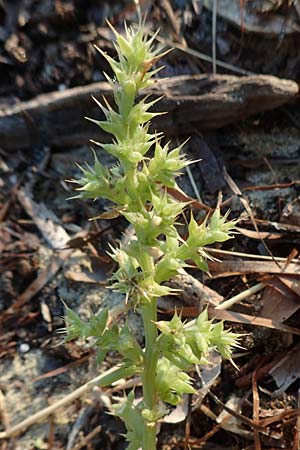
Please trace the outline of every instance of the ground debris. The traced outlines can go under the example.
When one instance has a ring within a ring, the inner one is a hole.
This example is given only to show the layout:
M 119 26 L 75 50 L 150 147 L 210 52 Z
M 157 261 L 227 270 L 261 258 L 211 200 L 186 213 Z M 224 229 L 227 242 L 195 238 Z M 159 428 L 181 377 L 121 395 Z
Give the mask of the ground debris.
M 183 196 L 181 189 L 168 190 L 174 198 L 188 203 L 199 223 L 219 205 L 224 215 L 229 208 L 233 218 L 239 218 L 238 233 L 229 243 L 205 250 L 215 259 L 209 262 L 210 274 L 204 275 L 192 267 L 172 281 L 174 287 L 183 290 L 178 296 L 161 300 L 159 313 L 163 318 L 174 314 L 175 308 L 185 318 L 195 318 L 207 304 L 210 319 L 226 320 L 225 326 L 243 335 L 240 348 L 232 356 L 239 369 L 218 359 L 192 374 L 199 396 L 187 399 L 167 417 L 161 428 L 159 448 L 248 449 L 299 448 L 298 342 L 300 334 L 299 307 L 299 148 L 299 90 L 300 64 L 297 33 L 290 33 L 291 26 L 300 24 L 295 12 L 299 2 L 277 0 L 237 1 L 244 13 L 234 24 L 218 13 L 214 35 L 212 5 L 222 8 L 223 2 L 173 1 L 144 0 L 140 2 L 143 9 L 149 9 L 147 27 L 150 31 L 161 27 L 161 43 L 177 48 L 164 59 L 163 78 L 152 93 L 156 96 L 166 94 L 161 108 L 172 113 L 152 125 L 166 129 L 175 144 L 187 135 L 192 138 L 183 149 L 190 160 L 203 159 L 190 166 L 192 177 L 182 176 L 178 182 L 188 194 Z M 116 420 L 103 412 L 109 408 L 113 395 L 140 388 L 140 379 L 131 379 L 103 392 L 98 388 L 79 398 L 78 389 L 99 374 L 90 342 L 73 342 L 63 345 L 57 329 L 63 327 L 64 308 L 61 299 L 85 319 L 104 306 L 119 312 L 115 320 L 122 320 L 123 297 L 105 289 L 113 267 L 106 253 L 109 245 L 117 246 L 126 226 L 106 202 L 65 201 L 75 193 L 64 181 L 79 176 L 75 164 L 94 163 L 87 139 L 97 137 L 97 129 L 83 120 L 84 115 L 100 117 L 89 95 L 111 94 L 99 72 L 109 69 L 93 49 L 94 42 L 113 57 L 112 35 L 105 23 L 107 16 L 121 33 L 124 18 L 136 20 L 133 2 L 71 0 L 15 1 L 0 2 L 0 106 L 0 283 L 0 312 L 2 332 L 0 338 L 0 411 L 3 421 L 0 437 L 10 436 L 14 426 L 28 419 L 25 434 L 20 427 L 15 440 L 2 440 L 3 449 L 32 450 L 38 448 L 84 448 L 123 449 L 124 442 L 117 436 L 124 431 Z M 265 24 L 264 35 L 250 32 L 248 19 L 252 14 Z M 130 318 L 130 325 L 142 343 L 143 338 L 137 314 Z M 117 355 L 109 355 L 101 371 L 116 365 Z M 239 300 L 226 310 L 217 307 L 239 296 Z M 248 74 L 252 76 L 235 77 L 227 73 Z M 104 217 L 113 217 L 110 228 Z M 68 406 L 64 400 L 74 393 Z M 289 101 L 288 106 L 270 111 Z M 218 73 L 210 76 L 213 65 Z M 43 423 L 37 425 L 36 418 L 42 418 Z M 214 43 L 217 55 L 211 55 Z M 107 162 L 99 151 L 103 164 Z M 57 400 L 63 408 L 57 410 Z
M 217 14 L 247 32 L 258 33 L 265 36 L 279 35 L 283 32 L 288 35 L 296 33 L 300 33 L 300 27 L 297 21 L 297 15 L 295 10 L 290 11 L 290 17 L 287 19 L 284 15 L 278 14 L 276 10 L 280 8 L 280 4 L 287 3 L 289 7 L 292 7 L 292 2 L 289 0 L 285 2 L 280 1 L 270 1 L 266 0 L 257 2 L 252 0 L 246 0 L 245 2 L 241 2 L 238 0 L 222 0 L 218 2 Z M 204 0 L 204 5 L 211 11 L 213 7 L 213 0 Z M 276 9 L 276 4 L 278 4 Z
M 169 113 L 153 121 L 153 125 L 159 129 L 164 129 L 166 135 L 185 135 L 193 132 L 195 127 L 201 130 L 217 129 L 229 124 L 237 122 L 253 114 L 278 107 L 293 99 L 298 92 L 298 86 L 294 81 L 279 79 L 273 76 L 259 75 L 244 77 L 238 77 L 230 75 L 195 75 L 174 77 L 161 81 L 152 92 L 156 98 L 165 95 L 160 104 L 159 109 Z M 89 85 L 41 95 L 34 99 L 0 111 L 0 136 L 3 148 L 12 149 L 27 147 L 32 144 L 32 139 L 59 147 L 80 145 L 87 142 L 91 136 L 101 141 L 106 138 L 104 134 L 100 129 L 88 124 L 83 118 L 101 116 L 99 109 L 91 100 L 91 94 L 97 97 L 101 94 L 110 99 L 112 92 L 108 83 L 100 82 Z
M 285 355 L 282 358 L 278 363 L 269 370 L 269 374 L 273 377 L 277 385 L 278 389 L 271 394 L 275 397 L 288 389 L 292 383 L 296 382 L 300 377 L 300 351 L 299 347 L 297 347 L 292 349 Z

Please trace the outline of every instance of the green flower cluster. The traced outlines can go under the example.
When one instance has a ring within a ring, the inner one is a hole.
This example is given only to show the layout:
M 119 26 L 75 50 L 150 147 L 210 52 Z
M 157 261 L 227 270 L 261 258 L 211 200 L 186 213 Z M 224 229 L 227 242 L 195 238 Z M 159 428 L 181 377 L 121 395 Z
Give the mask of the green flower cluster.
M 212 349 L 217 349 L 224 358 L 231 359 L 232 351 L 234 347 L 239 347 L 237 339 L 237 334 L 233 333 L 229 330 L 224 330 L 223 322 L 214 323 L 212 320 L 208 320 L 208 313 L 205 309 L 194 322 L 183 323 L 177 313 L 173 317 L 171 321 L 163 321 L 155 322 L 161 333 L 158 339 L 158 343 L 161 353 L 172 365 L 181 370 L 188 371 L 196 364 L 205 364 L 209 363 L 207 357 Z
M 135 230 L 135 238 L 120 248 L 112 248 L 110 254 L 119 266 L 112 277 L 112 287 L 125 295 L 125 305 L 139 312 L 143 320 L 146 346 L 142 349 L 128 326 L 110 325 L 107 311 L 102 311 L 87 323 L 71 311 L 67 310 L 68 339 L 94 337 L 98 350 L 98 360 L 102 361 L 107 351 L 116 350 L 123 358 L 123 366 L 116 372 L 118 376 L 141 374 L 143 386 L 143 400 L 134 401 L 133 392 L 114 410 L 125 422 L 130 450 L 154 450 L 156 436 L 155 423 L 168 412 L 162 401 L 174 405 L 181 401 L 183 394 L 195 392 L 188 373 L 194 365 L 206 362 L 210 350 L 216 349 L 226 358 L 231 358 L 232 349 L 237 345 L 237 335 L 223 329 L 223 324 L 208 320 L 207 311 L 203 312 L 193 324 L 183 323 L 177 314 L 169 321 L 157 321 L 157 298 L 177 293 L 163 284 L 184 267 L 188 267 L 190 259 L 202 270 L 207 270 L 205 246 L 217 242 L 223 242 L 231 237 L 235 222 L 222 217 L 219 210 L 199 225 L 192 215 L 188 227 L 188 237 L 184 241 L 178 231 L 178 221 L 187 204 L 176 201 L 169 195 L 168 188 L 177 188 L 176 178 L 189 163 L 182 152 L 183 144 L 173 150 L 168 143 L 163 143 L 163 135 L 150 131 L 150 121 L 160 113 L 149 111 L 159 99 L 150 102 L 149 97 L 137 101 L 138 92 L 155 84 L 152 76 L 160 70 L 152 68 L 163 54 L 161 48 L 153 48 L 155 36 L 148 40 L 141 25 L 137 31 L 126 27 L 124 37 L 112 28 L 116 38 L 115 48 L 118 56 L 117 61 L 100 51 L 109 63 L 115 78 L 106 77 L 113 91 L 113 106 L 104 98 L 104 104 L 97 102 L 105 117 L 102 121 L 90 119 L 108 133 L 113 135 L 112 144 L 93 142 L 116 159 L 118 163 L 110 168 L 104 167 L 95 154 L 95 166 L 82 168 L 82 177 L 76 181 L 79 185 L 79 197 L 96 199 L 102 197 L 113 202 L 115 210 L 126 218 Z M 153 156 L 149 156 L 150 148 Z

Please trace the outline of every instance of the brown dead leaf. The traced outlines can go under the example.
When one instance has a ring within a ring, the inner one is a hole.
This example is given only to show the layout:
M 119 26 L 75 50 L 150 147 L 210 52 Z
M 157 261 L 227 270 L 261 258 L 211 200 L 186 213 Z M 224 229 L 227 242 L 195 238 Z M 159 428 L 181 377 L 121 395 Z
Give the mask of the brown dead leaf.
M 296 312 L 300 307 L 300 276 L 289 276 L 285 274 L 273 277 L 268 279 L 264 279 L 264 283 L 268 284 L 262 295 L 262 301 L 263 305 L 261 310 L 259 311 L 258 316 L 282 322 L 286 320 Z
M 186 418 L 189 412 L 189 395 L 184 395 L 183 398 L 182 402 L 177 405 L 171 412 L 171 413 L 165 416 L 162 420 L 162 422 L 167 423 L 171 423 L 171 424 L 183 422 Z
M 276 422 L 279 422 L 285 420 L 291 419 L 300 415 L 300 408 L 292 409 L 294 408 L 288 408 L 290 409 L 285 409 L 284 411 L 277 414 L 275 414 L 271 417 L 259 420 L 260 425 L 263 426 L 267 427 Z
M 269 232 L 261 232 L 263 231 L 258 232 L 254 230 L 251 230 L 239 227 L 236 227 L 236 230 L 241 234 L 252 239 L 256 239 L 259 240 L 264 239 L 273 240 L 280 239 L 284 236 L 283 235 L 279 233 Z
M 282 393 L 293 383 L 300 378 L 300 347 L 298 346 L 297 348 L 293 348 L 288 354 L 284 355 L 282 359 L 268 372 L 272 377 L 276 383 L 278 390 L 274 392 L 274 396 Z
M 243 421 L 241 419 L 242 415 L 240 413 L 241 407 L 241 403 L 242 399 L 238 397 L 234 394 L 232 394 L 225 404 L 226 408 L 224 408 L 219 415 L 216 420 L 217 423 L 220 424 L 223 429 L 235 434 L 248 438 L 252 435 L 252 432 L 245 430 L 242 426 Z
M 259 366 L 254 370 L 252 377 L 252 383 L 253 405 L 253 420 L 257 423 L 258 423 L 260 415 L 259 416 L 260 408 L 260 402 L 258 389 L 257 380 L 257 373 Z M 253 431 L 254 436 L 254 440 L 255 450 L 261 450 L 261 444 L 259 432 L 256 428 Z
M 105 220 L 109 220 L 114 219 L 120 216 L 120 212 L 116 209 L 111 209 L 107 211 L 106 211 L 99 215 L 88 220 L 102 219 Z

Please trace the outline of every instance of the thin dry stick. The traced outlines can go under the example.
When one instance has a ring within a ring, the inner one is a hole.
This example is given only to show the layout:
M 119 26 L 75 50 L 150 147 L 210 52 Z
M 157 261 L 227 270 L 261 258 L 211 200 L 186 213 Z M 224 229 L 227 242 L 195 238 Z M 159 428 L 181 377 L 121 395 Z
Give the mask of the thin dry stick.
M 258 391 L 257 380 L 257 374 L 259 367 L 258 367 L 253 371 L 252 382 L 253 403 L 253 419 L 257 424 L 259 421 L 259 410 L 260 404 Z M 254 438 L 255 450 L 261 450 L 261 444 L 259 432 L 257 429 L 253 429 Z
M 172 8 L 172 6 L 169 0 L 161 0 L 161 3 L 166 12 L 169 19 L 172 27 L 175 33 L 178 40 L 180 40 L 180 26 L 177 19 L 175 14 Z
M 88 417 L 90 413 L 90 407 L 84 406 L 80 411 L 76 420 L 72 427 L 72 428 L 68 436 L 68 439 L 67 444 L 65 450 L 71 450 L 74 446 L 76 440 L 80 432 L 80 431 L 88 420 Z
M 48 445 L 47 450 L 52 450 L 54 449 L 55 431 L 55 425 L 54 416 L 52 415 L 50 415 L 48 420 L 49 424 L 48 441 Z
M 231 177 L 227 171 L 225 167 L 223 167 L 224 178 L 228 185 L 232 191 L 239 199 L 241 204 L 242 204 L 250 218 L 256 232 L 260 235 L 260 230 L 259 230 L 253 213 L 249 203 L 247 199 L 243 197 L 243 195 L 239 187 Z M 261 241 L 264 247 L 269 254 L 272 258 L 275 264 L 279 265 L 276 259 L 273 255 L 271 251 L 263 238 L 261 236 Z
M 38 412 L 32 415 L 18 424 L 10 428 L 3 432 L 0 432 L 0 439 L 10 438 L 11 437 L 16 436 L 34 424 L 45 419 L 55 412 L 58 409 L 70 403 L 92 389 L 96 385 L 101 382 L 102 379 L 116 370 L 116 367 L 114 367 L 96 377 L 78 388 L 60 400 Z
M 265 283 L 259 283 L 254 286 L 234 296 L 229 299 L 216 307 L 215 309 L 227 309 L 229 308 L 236 303 L 237 303 L 254 294 L 260 291 L 265 287 Z
M 201 196 L 197 186 L 191 170 L 188 164 L 185 168 L 187 174 L 192 187 L 197 200 L 200 202 L 202 202 Z M 178 147 L 180 144 L 180 143 L 178 139 L 176 139 Z
M 177 49 L 207 62 L 212 63 L 212 57 L 205 54 L 196 50 L 186 47 L 181 44 L 174 42 L 173 41 L 156 36 L 156 40 L 172 48 L 176 48 Z M 233 72 L 244 75 L 255 75 L 255 73 L 240 68 L 231 64 L 216 59 L 216 65 L 224 68 Z M 155 34 L 148 29 L 147 28 L 147 32 L 151 37 Z
M 273 257 L 266 255 L 261 255 L 251 254 L 239 252 L 224 250 L 212 248 L 208 248 L 204 247 L 205 251 L 222 255 L 222 254 L 227 255 L 241 257 L 256 259 L 266 260 L 269 261 L 273 261 Z M 285 257 L 276 257 L 277 262 L 286 262 L 287 258 Z M 300 260 L 295 258 L 291 260 L 288 262 L 298 263 L 300 266 Z
M 213 0 L 212 22 L 212 66 L 213 74 L 215 74 L 217 73 L 216 54 L 216 35 L 217 15 L 217 0 Z
M 265 283 L 259 283 L 254 286 L 229 299 L 216 307 L 215 309 L 227 309 L 229 308 L 236 303 L 260 291 L 265 288 Z M 289 260 L 289 258 L 285 258 L 284 260 L 286 264 L 282 270 L 283 274 L 285 270 L 289 263 L 291 263 L 292 259 Z M 275 262 L 279 265 L 278 261 Z M 271 259 L 273 260 L 272 256 Z
M 82 441 L 72 448 L 72 450 L 80 450 L 88 444 L 101 430 L 101 426 L 99 425 L 81 440 Z
M 189 167 L 190 166 L 186 166 L 186 168 L 185 168 L 190 181 L 192 187 L 196 196 L 197 200 L 200 200 L 198 201 L 202 202 L 202 200 L 198 189 L 193 176 L 191 171 Z

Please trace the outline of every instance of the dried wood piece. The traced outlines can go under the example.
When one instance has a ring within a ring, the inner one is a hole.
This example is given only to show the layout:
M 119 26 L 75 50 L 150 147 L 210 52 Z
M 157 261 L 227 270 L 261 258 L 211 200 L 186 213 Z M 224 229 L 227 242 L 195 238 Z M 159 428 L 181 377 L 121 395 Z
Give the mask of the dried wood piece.
M 251 260 L 247 261 L 239 260 L 226 260 L 222 261 L 208 261 L 209 270 L 213 277 L 214 278 L 220 277 L 224 277 L 236 275 L 254 273 L 267 274 L 279 274 L 283 272 L 286 274 L 299 275 L 300 271 L 300 263 L 290 263 L 285 269 L 285 263 L 281 261 L 276 263 L 272 261 L 261 261 Z
M 167 136 L 191 134 L 195 128 L 202 130 L 216 129 L 228 124 L 237 122 L 253 114 L 273 109 L 284 104 L 294 98 L 299 90 L 297 83 L 272 76 L 258 75 L 243 77 L 224 75 L 197 75 L 193 76 L 181 76 L 160 80 L 152 91 L 154 97 L 165 96 L 159 104 L 158 109 L 169 113 L 153 121 L 153 127 L 159 131 L 163 129 Z M 108 135 L 93 125 L 88 123 L 84 120 L 85 116 L 103 119 L 102 113 L 91 99 L 91 94 L 99 98 L 103 94 L 111 101 L 112 91 L 108 83 L 100 82 L 84 86 L 41 95 L 27 102 L 21 102 L 14 106 L 0 110 L 0 135 L 1 147 L 7 149 L 25 148 L 38 143 L 59 147 L 80 145 L 87 143 L 89 138 L 97 139 L 101 141 L 108 139 Z
M 99 424 L 97 427 L 93 429 L 90 433 L 85 436 L 81 438 L 81 442 L 80 442 L 71 449 L 73 450 L 80 450 L 84 447 L 86 447 L 91 440 L 100 433 L 102 427 Z
M 200 311 L 208 305 L 215 306 L 219 305 L 223 301 L 223 297 L 215 291 L 202 283 L 184 270 L 181 270 L 179 274 L 175 276 L 168 282 L 166 284 L 173 289 L 179 289 L 178 297 L 183 304 L 189 306 L 193 306 L 197 305 L 200 309 Z M 173 304 L 177 297 L 173 298 Z M 164 298 L 162 302 L 164 304 Z
M 17 197 L 19 201 L 29 216 L 31 217 L 47 243 L 54 249 L 64 249 L 70 239 L 70 237 L 63 227 L 59 224 L 59 220 L 54 213 L 50 210 L 42 203 L 37 203 L 32 199 L 32 194 L 29 190 L 25 189 L 19 189 L 17 192 Z

